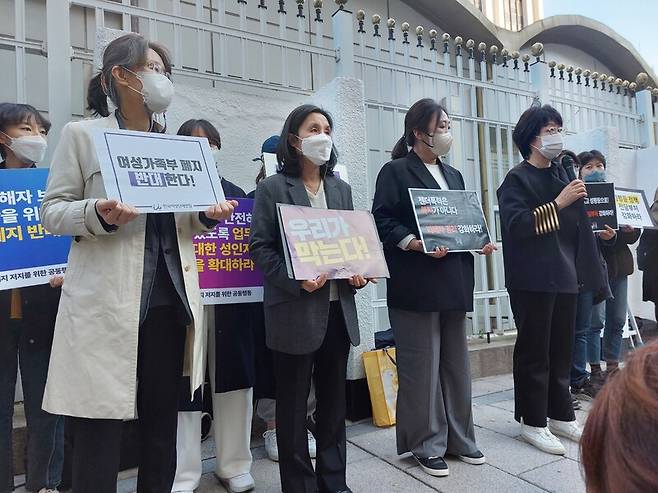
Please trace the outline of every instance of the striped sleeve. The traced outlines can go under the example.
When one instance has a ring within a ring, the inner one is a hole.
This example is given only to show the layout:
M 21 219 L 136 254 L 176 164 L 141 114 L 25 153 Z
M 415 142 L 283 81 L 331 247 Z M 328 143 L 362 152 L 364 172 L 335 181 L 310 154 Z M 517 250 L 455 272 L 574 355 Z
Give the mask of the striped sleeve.
M 560 224 L 558 210 L 556 203 L 554 201 L 549 203 L 541 205 L 533 210 L 535 232 L 536 236 L 543 235 L 557 231 L 560 229 Z

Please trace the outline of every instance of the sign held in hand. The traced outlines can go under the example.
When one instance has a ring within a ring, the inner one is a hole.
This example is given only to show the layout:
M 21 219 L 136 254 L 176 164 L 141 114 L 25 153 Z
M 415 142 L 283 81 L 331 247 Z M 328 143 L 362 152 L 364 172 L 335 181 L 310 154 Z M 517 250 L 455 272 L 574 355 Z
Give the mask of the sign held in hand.
M 143 213 L 187 212 L 206 210 L 210 206 L 224 201 L 224 196 L 215 163 L 207 139 L 203 138 L 162 134 L 114 129 L 97 129 L 93 135 L 103 178 L 108 198 L 114 198 L 137 209 Z
M 490 242 L 490 236 L 479 198 L 475 191 L 453 190 L 425 189 L 410 188 L 409 192 L 425 253 L 434 252 L 436 248 L 448 248 L 449 252 L 468 252 L 481 251 L 484 246 Z

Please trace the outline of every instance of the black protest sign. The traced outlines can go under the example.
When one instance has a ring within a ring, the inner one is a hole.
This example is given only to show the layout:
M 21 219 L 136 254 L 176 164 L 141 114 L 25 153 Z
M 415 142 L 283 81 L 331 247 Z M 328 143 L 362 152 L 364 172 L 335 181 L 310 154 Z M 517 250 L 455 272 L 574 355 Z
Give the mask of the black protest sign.
M 477 193 L 473 191 L 421 189 L 410 188 L 409 192 L 424 249 L 426 253 L 432 252 L 438 247 L 448 248 L 451 252 L 472 251 L 480 251 L 490 240 L 488 229 Z
M 584 200 L 586 211 L 591 223 L 593 231 L 597 232 L 606 230 L 606 226 L 610 226 L 613 229 L 618 230 L 618 223 L 614 183 L 586 183 L 586 187 L 588 196 Z

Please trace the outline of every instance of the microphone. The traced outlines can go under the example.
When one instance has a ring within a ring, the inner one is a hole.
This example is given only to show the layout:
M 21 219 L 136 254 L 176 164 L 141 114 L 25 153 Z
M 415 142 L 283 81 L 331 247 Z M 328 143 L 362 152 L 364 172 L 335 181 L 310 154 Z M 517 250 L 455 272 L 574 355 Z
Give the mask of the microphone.
M 570 182 L 577 179 L 574 168 L 575 163 L 572 157 L 568 154 L 564 154 L 560 160 L 560 162 L 565 171 Z

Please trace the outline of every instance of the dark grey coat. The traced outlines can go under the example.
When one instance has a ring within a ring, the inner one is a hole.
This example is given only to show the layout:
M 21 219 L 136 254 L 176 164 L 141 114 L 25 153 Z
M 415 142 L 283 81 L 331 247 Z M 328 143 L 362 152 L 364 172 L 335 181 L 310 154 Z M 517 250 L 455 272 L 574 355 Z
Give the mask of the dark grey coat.
M 251 257 L 264 274 L 264 309 L 267 346 L 273 350 L 290 354 L 306 354 L 316 351 L 321 345 L 326 333 L 329 314 L 329 283 L 311 294 L 301 288 L 301 282 L 288 277 L 277 217 L 277 203 L 304 206 L 311 206 L 302 178 L 276 174 L 260 182 L 257 187 L 251 225 L 250 246 Z M 345 279 L 337 283 L 346 328 L 352 344 L 358 346 L 360 339 L 354 295 L 355 291 Z M 353 210 L 353 206 L 350 185 L 335 177 L 328 176 L 323 179 L 327 205 L 330 209 Z

